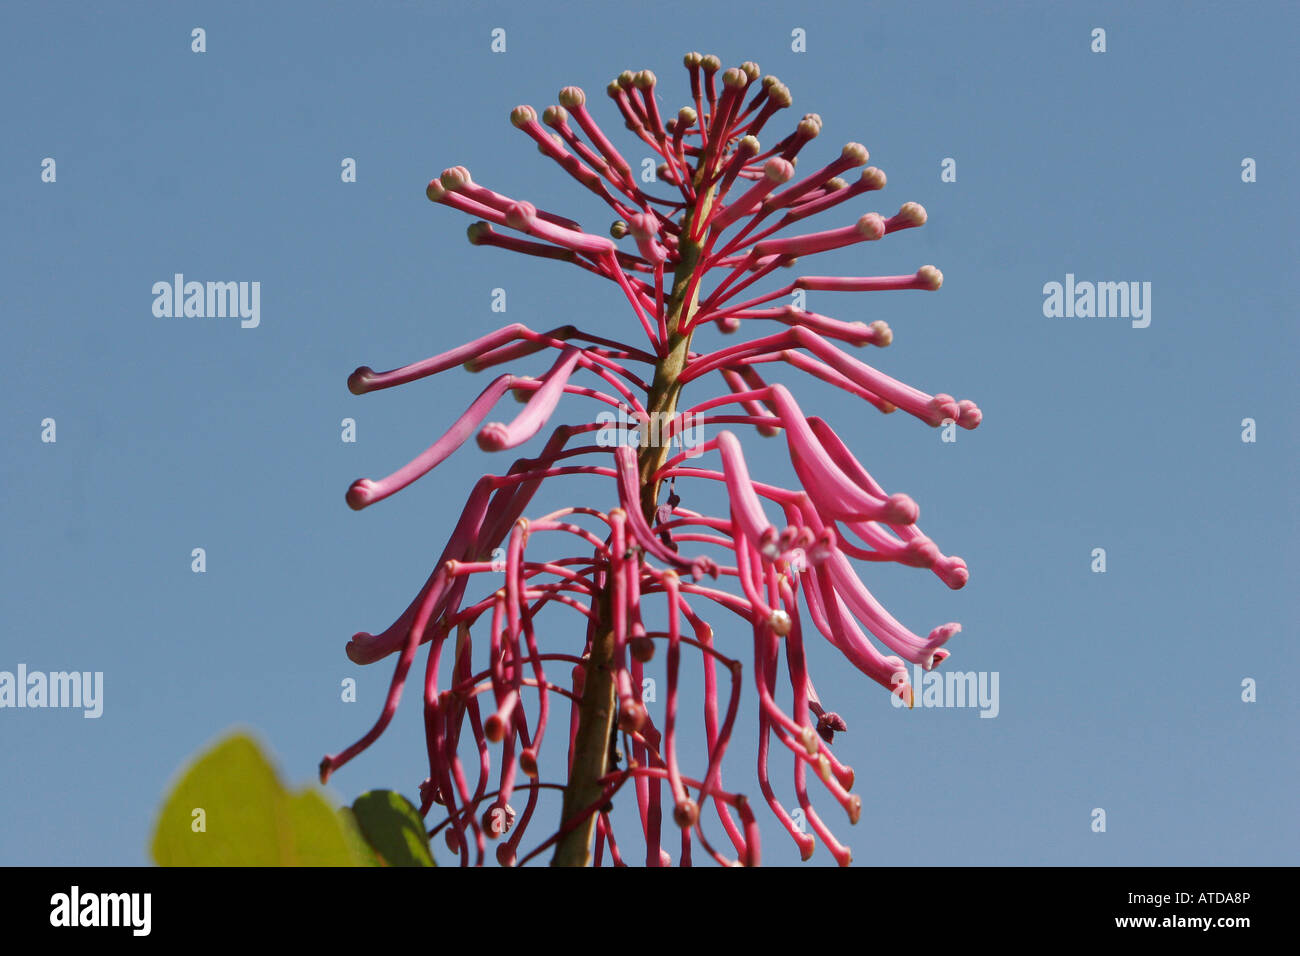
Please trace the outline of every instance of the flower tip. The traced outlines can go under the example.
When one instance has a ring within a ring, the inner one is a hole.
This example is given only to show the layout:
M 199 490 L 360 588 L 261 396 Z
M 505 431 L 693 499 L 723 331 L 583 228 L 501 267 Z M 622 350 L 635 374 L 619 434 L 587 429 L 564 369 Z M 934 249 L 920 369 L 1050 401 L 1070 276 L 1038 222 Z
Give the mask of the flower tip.
M 630 701 L 621 708 L 618 719 L 618 725 L 621 730 L 630 733 L 638 732 L 645 723 L 647 716 L 646 708 L 639 701 Z
M 931 415 L 931 424 L 936 426 L 950 422 L 956 422 L 960 416 L 960 409 L 955 399 L 951 396 L 940 392 L 932 397 L 929 404 Z
M 878 213 L 872 212 L 864 215 L 857 221 L 856 226 L 858 233 L 868 240 L 876 240 L 882 238 L 887 230 L 887 225 L 884 219 Z
M 680 109 L 677 115 L 677 119 L 678 123 L 687 128 L 694 125 L 699 117 L 696 110 L 688 106 Z
M 783 83 L 773 77 L 774 81 L 769 90 L 768 97 L 769 101 L 777 105 L 778 108 L 787 108 L 793 103 L 793 97 L 788 87 Z
M 965 561 L 959 557 L 954 556 L 937 564 L 936 569 L 945 584 L 955 591 L 964 587 L 969 581 L 970 573 Z
M 919 517 L 919 505 L 908 495 L 900 493 L 889 496 L 886 502 L 885 522 L 892 525 L 910 525 L 915 524 Z
M 472 183 L 471 175 L 465 166 L 456 166 L 444 170 L 440 177 L 441 184 L 448 191 L 457 191 Z
M 496 850 L 496 857 L 499 865 L 506 867 L 513 866 L 516 861 L 516 854 L 513 846 L 509 843 L 501 843 Z
M 322 785 L 326 785 L 333 771 L 333 758 L 329 756 L 325 756 L 321 761 L 318 767 L 319 781 Z
M 908 227 L 917 227 L 925 224 L 928 217 L 925 207 L 915 202 L 907 202 L 902 205 L 899 211 L 893 219 L 898 223 L 899 228 Z
M 648 663 L 653 659 L 655 652 L 654 642 L 650 637 L 641 636 L 633 638 L 629 641 L 629 650 L 633 658 L 642 663 Z
M 703 56 L 698 52 L 693 51 L 685 54 L 683 58 L 683 62 L 684 66 L 690 69 L 699 67 L 703 60 Z
M 372 658 L 367 651 L 367 647 L 374 642 L 374 636 L 366 632 L 356 632 L 345 647 L 345 654 L 351 662 L 360 665 L 364 665 L 371 662 Z
M 802 862 L 807 862 L 814 854 L 816 847 L 816 840 L 809 834 L 799 834 L 803 839 L 796 838 L 798 843 Z
M 868 326 L 874 333 L 872 340 L 875 345 L 879 347 L 886 347 L 892 344 L 893 338 L 892 330 L 884 320 L 875 320 Z
M 881 190 L 886 185 L 887 179 L 886 174 L 879 168 L 872 166 L 864 169 L 861 174 L 860 179 L 863 184 L 863 189 L 869 191 Z
M 740 89 L 744 89 L 750 81 L 749 77 L 742 69 L 732 67 L 726 70 L 723 76 L 723 82 L 725 86 Z
M 657 81 L 656 75 L 651 71 L 647 69 L 636 73 L 633 78 L 633 82 L 636 87 L 641 90 L 646 90 L 654 87 Z
M 538 767 L 537 754 L 535 748 L 526 748 L 521 751 L 519 759 L 519 766 L 523 773 L 530 778 L 535 779 L 538 777 Z
M 561 105 L 570 109 L 581 107 L 585 104 L 586 100 L 585 92 L 580 87 L 574 86 L 569 86 L 560 90 L 558 96 Z
M 848 798 L 846 809 L 851 824 L 856 825 L 860 818 L 862 805 L 860 796 L 853 794 Z
M 519 129 L 536 121 L 536 115 L 535 111 L 531 106 L 525 105 L 519 105 L 511 111 L 510 117 L 511 123 Z
M 854 166 L 860 166 L 865 165 L 869 158 L 869 152 L 865 146 L 856 142 L 849 142 L 842 149 L 842 158 Z
M 543 113 L 542 118 L 543 123 L 548 126 L 554 128 L 558 128 L 563 126 L 567 123 L 568 117 L 568 113 L 563 106 L 555 105 L 551 105 L 546 108 Z
M 483 728 L 486 738 L 493 743 L 499 743 L 504 739 L 506 728 L 506 722 L 496 713 L 492 713 L 484 722 Z
M 376 490 L 375 483 L 370 479 L 359 479 L 350 486 L 345 497 L 350 508 L 357 511 L 361 510 L 370 504 L 375 500 Z
M 347 384 L 350 392 L 357 395 L 364 394 L 369 391 L 375 377 L 375 373 L 373 369 L 367 366 L 360 366 L 348 377 Z
M 675 805 L 673 812 L 673 819 L 681 829 L 687 829 L 695 825 L 699 817 L 699 809 L 697 804 L 689 798 Z
M 752 61 L 747 61 L 741 64 L 740 68 L 746 75 L 750 84 L 761 77 L 761 70 L 758 64 Z
M 703 68 L 707 73 L 714 73 L 721 68 L 721 60 L 718 56 L 711 54 L 703 56 L 700 61 Z
M 932 291 L 938 290 L 942 286 L 943 278 L 941 271 L 932 265 L 926 265 L 919 268 L 916 274 L 917 281 L 921 284 L 922 288 Z
M 441 202 L 445 196 L 446 190 L 442 185 L 439 178 L 435 178 L 430 181 L 426 188 L 426 195 L 429 200 L 433 202 Z
M 764 175 L 770 181 L 779 185 L 787 182 L 793 177 L 795 172 L 793 164 L 786 160 L 779 157 L 775 157 L 768 160 L 764 167 Z M 757 152 L 757 140 L 755 140 L 755 152 Z
M 509 432 L 506 424 L 499 422 L 491 422 L 484 426 L 479 432 L 476 438 L 477 443 L 481 450 L 491 452 L 503 450 L 507 445 L 509 438 Z
M 963 400 L 958 403 L 960 414 L 957 420 L 960 426 L 969 430 L 976 428 L 982 422 L 982 413 L 975 403 L 969 400 Z
M 486 239 L 490 235 L 494 232 L 490 224 L 481 220 L 473 223 L 467 228 L 467 236 L 471 244 L 476 245 L 481 245 Z

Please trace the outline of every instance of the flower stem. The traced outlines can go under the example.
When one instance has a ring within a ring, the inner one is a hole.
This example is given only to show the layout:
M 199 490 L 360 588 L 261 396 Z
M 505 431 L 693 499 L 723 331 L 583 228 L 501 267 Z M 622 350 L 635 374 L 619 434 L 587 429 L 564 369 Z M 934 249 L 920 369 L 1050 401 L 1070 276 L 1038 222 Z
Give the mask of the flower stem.
M 617 711 L 614 678 L 613 583 L 609 580 L 596 602 L 599 621 L 585 666 L 585 678 L 568 784 L 564 793 L 562 823 L 580 815 L 599 799 L 604 788 L 597 782 L 609 772 L 611 744 Z M 668 337 L 663 354 L 657 364 L 646 407 L 652 422 L 669 423 L 675 414 L 681 386 L 677 380 L 688 357 L 692 331 L 679 331 L 688 324 L 698 305 L 699 283 L 693 281 L 707 233 L 697 241 L 690 241 L 698 223 L 707 220 L 713 204 L 712 186 L 684 213 L 678 263 L 666 308 Z M 643 445 L 638 457 L 642 511 L 648 523 L 655 525 L 660 482 L 653 478 L 669 454 L 669 442 Z M 591 846 L 598 814 L 592 815 L 558 839 L 551 866 L 588 866 L 591 856 Z M 647 434 L 658 435 L 667 429 L 648 427 Z

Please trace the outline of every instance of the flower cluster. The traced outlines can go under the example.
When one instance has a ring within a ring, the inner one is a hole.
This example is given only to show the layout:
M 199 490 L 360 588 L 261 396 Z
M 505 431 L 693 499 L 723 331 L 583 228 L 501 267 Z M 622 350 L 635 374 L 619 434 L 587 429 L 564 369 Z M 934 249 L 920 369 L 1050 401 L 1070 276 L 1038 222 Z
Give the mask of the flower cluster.
M 850 354 L 849 348 L 889 346 L 893 334 L 885 322 L 848 322 L 781 303 L 798 291 L 938 290 L 943 276 L 928 264 L 910 275 L 865 277 L 802 275 L 768 292 L 753 288 L 777 269 L 824 251 L 870 242 L 926 223 L 925 209 L 909 201 L 891 216 L 868 212 L 840 227 L 799 233 L 796 224 L 885 187 L 864 146 L 851 142 L 823 167 L 798 178 L 795 163 L 822 131 L 817 114 L 804 115 L 792 131 L 765 149 L 758 137 L 792 101 L 786 86 L 751 63 L 722 71 L 719 58 L 692 53 L 685 57 L 692 103 L 664 120 L 653 72 L 623 72 L 607 89 L 627 129 L 662 159 L 657 178 L 673 192 L 652 196 L 592 116 L 583 90 L 568 86 L 544 113 L 519 105 L 510 118 L 562 170 L 610 206 L 617 218 L 607 236 L 584 231 L 576 221 L 480 186 L 461 165 L 447 169 L 426 187 L 429 200 L 473 216 L 470 242 L 566 262 L 618 285 L 646 335 L 640 346 L 567 325 L 541 333 L 516 323 L 425 361 L 384 373 L 360 367 L 347 384 L 358 395 L 461 367 L 477 372 L 550 350 L 555 362 L 539 377 L 506 373 L 492 381 L 442 437 L 416 459 L 384 479 L 355 481 L 346 498 L 356 510 L 386 498 L 432 470 L 473 436 L 485 452 L 513 449 L 551 428 L 540 452 L 477 482 L 430 578 L 397 622 L 379 634 L 355 634 L 346 653 L 358 665 L 397 655 L 395 673 L 379 721 L 360 741 L 321 762 L 322 780 L 370 745 L 390 723 L 419 647 L 429 644 L 423 691 L 428 767 L 420 808 L 464 863 L 482 863 L 490 840 L 501 864 L 520 864 L 553 846 L 555 864 L 578 863 L 622 860 L 611 822 L 614 793 L 632 783 L 649 865 L 670 863 L 663 809 L 680 833 L 678 862 L 690 863 L 694 844 L 720 863 L 758 864 L 759 833 L 751 803 L 722 781 L 723 760 L 736 725 L 744 679 L 752 680 L 759 736 L 758 784 L 765 801 L 807 859 L 819 837 L 841 865 L 851 856 L 810 804 L 809 770 L 854 823 L 861 811 L 851 771 L 830 748 L 845 721 L 822 707 L 808 672 L 805 640 L 817 632 L 867 676 L 911 704 L 906 661 L 928 670 L 944 660 L 955 622 L 916 634 L 891 616 L 861 581 L 853 561 L 889 561 L 931 570 L 952 589 L 969 579 L 963 559 L 946 555 L 917 527 L 918 507 L 908 495 L 886 492 L 823 419 L 806 416 L 786 386 L 766 380 L 759 368 L 784 362 L 888 413 L 900 410 L 932 426 L 977 427 L 982 416 L 974 403 L 904 385 Z M 799 488 L 755 481 L 735 431 L 722 429 L 688 452 L 674 453 L 674 432 L 683 420 L 784 436 Z M 577 474 L 609 479 L 608 507 L 576 506 L 528 519 L 523 515 L 541 482 Z M 686 722 L 678 679 L 684 655 L 702 660 L 704 766 L 692 777 L 677 757 Z M 548 781 L 540 758 L 554 703 L 568 701 L 567 767 Z M 722 483 L 730 503 L 727 515 L 704 514 L 684 507 L 676 486 L 691 480 Z M 519 848 L 545 788 L 564 791 L 560 824 L 526 853 Z M 774 322 L 776 331 L 706 353 L 692 350 L 693 332 L 710 323 L 725 332 Z M 772 745 L 793 759 L 795 796 L 810 833 L 778 798 L 768 776 Z M 721 645 L 705 612 L 712 605 L 738 616 L 752 633 L 752 656 Z M 616 443 L 591 440 L 613 417 L 664 423 L 655 439 Z M 661 647 L 667 674 L 662 712 L 652 716 L 642 698 L 643 672 Z M 563 393 L 589 398 L 602 419 L 552 426 L 553 413 Z M 567 605 L 585 622 L 585 640 L 536 618 L 550 605 Z M 685 386 L 715 378 L 727 389 L 682 408 Z M 507 391 L 526 404 L 510 422 L 485 421 Z M 714 815 L 729 847 L 705 835 L 705 807 Z M 570 543 L 539 557 L 529 545 L 537 538 Z M 486 576 L 491 593 L 472 599 L 470 585 Z

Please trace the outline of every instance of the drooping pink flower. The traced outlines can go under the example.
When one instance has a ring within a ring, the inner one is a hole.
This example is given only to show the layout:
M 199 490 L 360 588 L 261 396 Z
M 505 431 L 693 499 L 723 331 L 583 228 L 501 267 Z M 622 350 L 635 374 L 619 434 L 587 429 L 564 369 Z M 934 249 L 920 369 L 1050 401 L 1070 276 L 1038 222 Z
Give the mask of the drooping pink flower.
M 615 794 L 631 787 L 648 865 L 692 862 L 695 845 L 718 863 L 755 865 L 760 861 L 759 825 L 742 787 L 723 782 L 723 764 L 739 715 L 742 681 L 751 679 L 758 708 L 759 792 L 806 860 L 821 840 L 841 865 L 852 857 L 810 805 L 809 770 L 854 823 L 861 812 L 852 772 L 830 749 L 848 723 L 820 702 L 808 670 L 805 635 L 821 635 L 860 671 L 911 706 L 907 661 L 930 670 L 946 658 L 955 622 L 916 633 L 890 615 L 861 579 L 855 562 L 891 562 L 932 570 L 948 587 L 962 588 L 970 577 L 964 560 L 946 555 L 918 528 L 919 506 L 906 493 L 886 491 L 822 418 L 806 415 L 789 389 L 759 369 L 780 362 L 819 378 L 886 414 L 900 409 L 930 425 L 979 426 L 976 404 L 899 382 L 846 350 L 890 346 L 894 334 L 885 322 L 848 322 L 781 303 L 793 293 L 936 290 L 943 276 L 931 265 L 904 276 L 798 276 L 783 286 L 757 291 L 772 272 L 824 251 L 862 246 L 927 222 L 924 208 L 908 201 L 893 215 L 860 210 L 825 228 L 789 233 L 790 226 L 882 190 L 887 180 L 860 143 L 848 143 L 832 161 L 800 179 L 794 164 L 821 133 L 821 117 L 809 113 L 766 150 L 759 135 L 792 101 L 788 88 L 750 62 L 722 72 L 718 57 L 687 54 L 690 104 L 664 120 L 654 73 L 624 71 L 606 90 L 625 128 L 663 160 L 657 173 L 672 193 L 652 196 L 589 111 L 585 92 L 568 86 L 544 113 L 519 105 L 510 118 L 561 170 L 609 205 L 617 218 L 607 236 L 586 232 L 576 221 L 478 184 L 464 166 L 451 166 L 427 185 L 429 200 L 475 216 L 470 243 L 572 264 L 617 286 L 646 336 L 643 345 L 565 325 L 540 333 L 517 323 L 413 365 L 381 373 L 362 366 L 347 381 L 357 395 L 461 367 L 476 372 L 548 350 L 555 360 L 540 378 L 509 372 L 495 379 L 427 451 L 386 478 L 355 481 L 346 499 L 358 511 L 390 496 L 435 468 L 474 435 L 483 452 L 510 450 L 551 428 L 541 451 L 477 482 L 428 581 L 392 626 L 377 634 L 354 634 L 346 653 L 358 665 L 396 656 L 395 672 L 378 721 L 358 742 L 321 762 L 322 780 L 374 742 L 392 720 L 419 648 L 428 643 L 423 689 L 427 771 L 419 808 L 463 864 L 483 864 L 490 841 L 501 864 L 520 864 L 553 848 L 556 864 L 624 862 L 611 825 Z M 755 479 L 736 430 L 784 436 L 799 488 L 785 488 Z M 608 479 L 606 499 L 525 518 L 539 484 L 578 474 Z M 683 767 L 681 740 L 691 730 L 679 694 L 681 667 L 697 657 L 704 675 L 703 767 Z M 715 516 L 685 508 L 676 486 L 714 481 L 725 487 L 730 510 Z M 542 756 L 555 704 L 568 702 L 567 763 L 557 767 Z M 809 833 L 778 797 L 768 770 L 774 753 L 793 761 L 794 793 Z M 709 323 L 728 333 L 752 326 L 772 330 L 706 353 L 692 350 L 694 333 Z M 524 849 L 541 793 L 549 788 L 563 793 L 562 818 Z M 662 648 L 667 687 L 661 715 L 642 701 L 643 674 Z M 752 653 L 707 622 L 711 604 L 741 619 L 751 633 Z M 558 401 L 566 392 L 593 402 L 589 420 L 554 424 Z M 559 604 L 575 611 L 582 630 L 537 629 L 537 614 Z M 526 403 L 510 421 L 488 420 L 507 391 Z M 685 405 L 682 398 L 715 375 L 726 391 Z M 865 166 L 851 185 L 840 176 Z

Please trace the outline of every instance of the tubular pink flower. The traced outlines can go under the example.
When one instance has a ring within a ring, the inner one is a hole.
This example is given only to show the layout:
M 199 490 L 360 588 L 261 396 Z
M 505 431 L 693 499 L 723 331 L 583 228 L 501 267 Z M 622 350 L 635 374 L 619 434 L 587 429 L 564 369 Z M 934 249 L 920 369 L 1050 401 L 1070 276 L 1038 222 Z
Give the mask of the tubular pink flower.
M 840 175 L 867 163 L 867 148 L 850 142 L 831 163 L 795 181 L 795 160 L 822 132 L 821 116 L 809 113 L 765 151 L 756 136 L 793 102 L 787 86 L 749 61 L 727 70 L 715 55 L 686 55 L 690 103 L 664 121 L 658 78 L 650 70 L 623 71 L 605 90 L 625 128 L 659 159 L 658 179 L 669 195 L 655 195 L 596 123 L 581 89 L 567 86 L 541 117 L 528 105 L 512 110 L 511 122 L 617 217 L 606 236 L 585 231 L 578 221 L 478 185 L 464 166 L 449 166 L 425 188 L 430 201 L 472 216 L 470 244 L 571 264 L 618 287 L 647 338 L 644 347 L 565 325 L 540 333 L 516 323 L 417 363 L 385 372 L 359 367 L 347 381 L 358 396 L 450 370 L 506 367 L 429 448 L 387 478 L 354 481 L 346 498 L 355 510 L 392 495 L 432 471 L 475 435 L 483 451 L 513 449 L 550 428 L 544 449 L 476 483 L 429 577 L 403 613 L 384 632 L 353 634 L 346 655 L 358 665 L 397 655 L 378 720 L 359 740 L 320 764 L 324 779 L 369 747 L 392 721 L 418 648 L 429 644 L 423 684 L 425 751 L 419 770 L 420 811 L 461 865 L 482 865 L 490 841 L 501 865 L 524 865 L 553 848 L 556 865 L 625 863 L 641 855 L 615 840 L 615 820 L 638 823 L 650 867 L 709 858 L 723 865 L 758 865 L 761 835 L 749 800 L 722 780 L 746 682 L 755 693 L 759 791 L 805 859 L 821 844 L 841 866 L 853 856 L 815 809 L 809 782 L 824 788 L 854 824 L 862 812 L 852 770 L 831 748 L 850 721 L 824 707 L 814 691 L 809 640 L 822 636 L 854 667 L 911 706 L 908 661 L 931 670 L 947 657 L 955 622 L 918 636 L 888 614 L 858 573 L 883 561 L 931 570 L 952 589 L 966 585 L 970 571 L 916 527 L 919 508 L 908 495 L 887 493 L 824 419 L 806 416 L 787 387 L 760 374 L 759 365 L 791 366 L 887 413 L 900 409 L 930 425 L 979 426 L 983 416 L 973 401 L 920 391 L 857 359 L 851 349 L 890 346 L 894 333 L 885 321 L 847 321 L 787 304 L 794 292 L 938 290 L 943 276 L 931 265 L 906 276 L 800 276 L 780 287 L 770 275 L 803 258 L 923 226 L 927 211 L 910 201 L 891 217 L 869 212 L 850 225 L 790 234 L 790 226 L 886 185 L 884 172 L 867 166 L 852 184 Z M 797 485 L 787 488 L 754 480 L 740 437 L 748 428 L 785 438 Z M 692 351 L 694 331 L 706 322 L 737 333 L 751 320 L 775 321 L 786 328 L 723 347 Z M 536 493 L 582 475 L 584 502 L 525 518 Z M 553 423 L 562 394 L 594 399 L 605 408 L 595 420 Z M 726 486 L 726 514 L 707 514 L 682 504 L 706 480 Z M 717 632 L 696 606 L 742 620 L 750 635 L 745 662 L 733 657 L 736 633 Z M 771 773 L 772 744 L 793 761 L 794 804 L 783 803 Z M 705 764 L 692 777 L 684 741 L 698 717 Z M 525 405 L 510 422 L 483 422 L 508 390 Z M 684 672 L 699 654 L 703 707 L 690 706 Z M 531 836 L 552 795 L 559 798 L 556 827 Z M 543 747 L 557 694 L 569 718 Z M 570 634 L 550 612 L 575 610 L 586 627 Z M 528 374 L 513 365 L 552 350 L 549 368 Z M 720 392 L 684 393 L 716 372 Z M 642 690 L 659 673 L 667 678 L 660 701 Z M 714 451 L 721 464 L 704 468 L 691 460 Z M 770 503 L 785 517 L 773 524 Z

